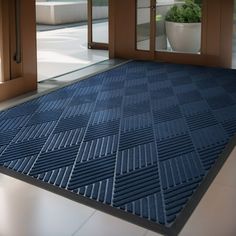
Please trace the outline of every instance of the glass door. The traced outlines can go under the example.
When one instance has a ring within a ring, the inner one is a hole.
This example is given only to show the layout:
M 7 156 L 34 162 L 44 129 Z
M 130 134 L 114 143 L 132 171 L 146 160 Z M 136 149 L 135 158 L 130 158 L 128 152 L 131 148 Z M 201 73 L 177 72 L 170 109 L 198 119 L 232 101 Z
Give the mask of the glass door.
M 108 48 L 109 36 L 108 38 L 109 32 L 109 11 L 108 13 L 109 6 L 109 0 L 88 0 L 88 47 L 94 49 L 103 49 L 107 50 Z
M 12 0 L 6 1 L 0 0 L 0 83 L 2 83 L 12 79 L 18 78 L 22 76 L 22 70 L 21 39 L 21 2 Z
M 190 0 L 186 1 L 182 0 L 136 0 L 136 49 L 139 53 L 148 52 L 153 55 L 153 59 L 167 59 L 167 57 L 171 60 L 172 54 L 178 57 L 183 57 L 185 54 L 189 59 L 189 54 L 200 55 L 201 53 L 202 26 L 201 22 L 202 16 L 202 0 Z
M 2 63 L 3 59 L 2 61 L 3 55 L 2 57 L 3 53 L 3 50 L 2 37 L 3 39 L 2 35 L 3 37 L 2 32 L 2 22 L 0 19 L 0 83 L 4 81 L 3 78 L 4 78 L 3 71 L 3 67 Z
M 154 20 L 156 10 L 155 6 L 156 2 L 155 0 L 137 0 L 136 3 L 136 50 L 138 51 L 137 55 L 140 55 L 148 59 L 154 59 L 155 43 L 155 34 L 154 23 L 153 18 Z
M 156 15 L 155 20 L 156 30 L 155 40 L 156 42 L 155 49 L 158 53 L 158 51 L 175 53 L 181 53 L 200 54 L 201 50 L 201 29 L 202 1 L 200 0 L 185 1 L 181 0 L 156 0 Z
M 151 10 L 150 12 L 151 5 L 151 1 L 149 0 L 138 0 L 137 3 L 137 14 L 136 23 L 137 21 L 136 30 L 136 47 L 138 50 L 142 50 L 149 51 L 151 48 L 150 41 L 151 37 Z

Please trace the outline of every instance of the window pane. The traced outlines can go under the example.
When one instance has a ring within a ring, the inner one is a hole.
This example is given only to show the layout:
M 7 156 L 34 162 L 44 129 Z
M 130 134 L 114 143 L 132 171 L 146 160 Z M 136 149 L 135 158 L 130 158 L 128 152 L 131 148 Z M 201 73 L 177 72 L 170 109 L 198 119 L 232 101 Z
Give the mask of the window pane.
M 108 0 L 93 0 L 92 2 L 93 6 L 92 8 L 93 24 L 92 28 L 93 36 L 92 34 L 93 40 L 93 42 L 100 43 L 108 43 Z
M 184 1 L 176 0 L 157 0 L 156 11 L 156 51 L 180 52 L 185 53 L 200 53 L 201 43 L 201 0 L 195 0 L 195 5 L 191 6 L 183 7 Z
M 2 60 L 2 30 L 0 25 L 0 82 L 3 82 L 3 75 Z M 0 23 L 1 25 L 1 21 Z
M 137 16 L 136 23 L 137 21 L 136 31 L 137 35 L 136 36 L 136 41 L 137 39 L 136 45 L 137 49 L 142 50 L 150 50 L 150 0 L 137 0 Z

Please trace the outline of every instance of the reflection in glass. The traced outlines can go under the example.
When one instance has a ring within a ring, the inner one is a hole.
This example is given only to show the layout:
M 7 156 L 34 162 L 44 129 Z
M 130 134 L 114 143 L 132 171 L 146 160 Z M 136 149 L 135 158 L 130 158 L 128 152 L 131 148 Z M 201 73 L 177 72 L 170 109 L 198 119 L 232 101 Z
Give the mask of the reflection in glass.
M 137 44 L 136 46 L 138 50 L 150 50 L 150 0 L 137 0 L 137 16 L 136 23 L 137 21 L 136 30 L 136 36 Z
M 172 0 L 157 0 L 156 9 L 156 51 L 180 52 L 187 53 L 200 53 L 201 43 L 201 0 L 192 0 L 191 4 L 184 1 Z
M 92 0 L 92 9 L 93 23 L 92 30 L 93 36 L 92 34 L 93 42 L 100 43 L 108 43 L 108 0 Z M 99 28 L 98 26 L 99 23 Z

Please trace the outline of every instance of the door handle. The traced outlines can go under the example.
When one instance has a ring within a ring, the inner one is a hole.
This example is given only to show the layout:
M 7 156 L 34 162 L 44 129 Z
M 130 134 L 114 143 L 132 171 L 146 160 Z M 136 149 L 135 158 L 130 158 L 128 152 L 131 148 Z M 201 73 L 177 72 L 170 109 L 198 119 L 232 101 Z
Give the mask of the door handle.
M 15 26 L 16 42 L 16 51 L 14 57 L 14 59 L 17 64 L 21 63 L 21 31 L 20 27 L 21 29 L 20 14 L 21 16 L 20 9 L 20 0 L 15 0 Z

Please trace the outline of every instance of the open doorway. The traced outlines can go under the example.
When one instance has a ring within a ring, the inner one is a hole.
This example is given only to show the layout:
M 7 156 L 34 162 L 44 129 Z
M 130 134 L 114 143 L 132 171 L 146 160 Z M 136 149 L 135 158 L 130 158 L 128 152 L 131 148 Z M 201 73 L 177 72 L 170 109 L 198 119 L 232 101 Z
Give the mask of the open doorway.
M 88 48 L 89 43 L 88 16 L 88 1 L 84 0 L 72 0 L 68 1 L 54 0 L 36 0 L 37 41 L 37 53 L 38 75 L 38 81 L 41 81 L 53 78 L 90 66 L 94 64 L 108 59 L 108 52 L 107 48 L 102 48 L 103 50 L 92 49 Z M 93 17 L 92 21 L 93 33 L 97 37 L 104 42 L 108 42 L 108 0 L 93 0 Z
M 108 50 L 108 27 L 109 29 L 108 20 L 104 19 L 103 19 L 98 22 L 98 20 L 102 18 L 102 16 L 106 15 L 107 17 L 108 13 L 108 6 L 109 0 L 98 0 L 100 1 L 94 0 L 88 0 L 88 46 L 89 48 L 98 49 L 103 49 Z

